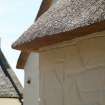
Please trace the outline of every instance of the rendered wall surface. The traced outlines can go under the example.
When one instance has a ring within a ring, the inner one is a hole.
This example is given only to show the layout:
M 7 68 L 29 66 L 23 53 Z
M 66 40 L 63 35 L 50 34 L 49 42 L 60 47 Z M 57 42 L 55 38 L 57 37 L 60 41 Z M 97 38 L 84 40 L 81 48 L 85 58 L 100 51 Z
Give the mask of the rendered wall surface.
M 97 33 L 86 36 L 87 37 L 78 38 L 74 40 L 58 44 L 41 49 L 40 48 L 39 55 L 36 53 L 31 53 L 26 64 L 25 71 L 25 80 L 24 101 L 24 105 L 105 105 L 105 32 L 99 32 L 101 33 Z M 29 80 L 30 78 L 31 82 L 29 85 L 27 82 L 28 78 Z
M 0 98 L 0 105 L 21 105 L 21 104 L 18 99 L 12 98 Z
M 25 81 L 24 96 L 24 105 L 38 105 L 39 93 L 39 63 L 38 58 L 39 58 L 37 53 L 31 53 L 31 55 L 30 55 L 26 64 L 25 71 Z M 30 79 L 30 83 L 26 83 L 29 81 Z
M 41 99 L 40 104 L 43 105 L 105 105 L 105 32 L 100 32 L 102 33 L 98 33 L 74 40 L 66 43 L 60 44 L 46 48 L 42 49 L 40 53 L 40 70 L 40 95 Z

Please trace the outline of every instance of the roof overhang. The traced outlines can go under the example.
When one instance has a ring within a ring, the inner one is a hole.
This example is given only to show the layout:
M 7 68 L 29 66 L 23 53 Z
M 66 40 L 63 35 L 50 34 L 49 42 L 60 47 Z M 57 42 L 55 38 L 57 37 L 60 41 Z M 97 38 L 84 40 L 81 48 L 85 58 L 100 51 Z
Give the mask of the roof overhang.
M 16 67 L 16 68 L 20 69 L 24 69 L 24 67 L 28 58 L 28 57 L 30 53 L 31 52 L 21 52 L 21 53 L 18 60 Z
M 30 53 L 31 52 L 24 52 L 22 51 L 18 59 L 18 61 L 16 67 L 16 68 L 20 69 L 24 69 L 24 67 L 28 58 L 28 57 Z M 49 8 L 51 6 L 52 0 L 42 0 L 42 2 L 39 10 L 36 18 L 35 17 L 35 21 Z
M 93 33 L 99 32 L 105 30 L 105 21 L 101 21 L 100 20 L 103 19 L 101 20 L 105 20 L 104 16 L 103 18 L 104 12 L 100 15 L 100 13 L 100 12 L 98 9 L 97 11 L 99 14 L 95 15 L 97 14 L 93 15 L 95 14 L 91 15 L 93 16 L 92 20 L 95 17 L 99 17 L 96 15 L 99 15 L 101 16 L 102 14 L 102 18 L 96 19 L 97 20 L 93 21 L 97 23 L 92 24 L 91 22 L 88 26 L 85 26 L 79 27 L 69 31 L 65 32 L 64 31 L 60 33 L 56 34 L 46 35 L 46 34 L 43 36 L 42 32 L 40 35 L 41 35 L 44 37 L 37 37 L 31 41 L 29 42 L 30 41 L 23 43 L 19 44 L 15 46 L 11 46 L 15 49 L 23 51 L 22 52 L 20 56 L 17 64 L 17 68 L 24 68 L 24 66 L 29 55 L 29 52 L 34 51 L 38 51 L 39 48 L 50 45 L 62 42 L 63 41 L 71 40 L 77 37 L 79 37 L 87 35 Z M 51 3 L 52 0 L 43 0 L 42 4 L 38 13 L 37 18 L 40 16 L 50 7 Z M 90 14 L 93 13 L 94 13 L 93 8 L 90 9 Z M 99 5 L 96 3 L 97 4 L 95 5 L 100 7 L 100 3 Z M 78 26 L 77 24 L 75 27 Z M 33 34 L 37 33 L 35 32 L 36 33 L 31 33 Z M 102 3 L 101 3 L 101 4 L 105 5 Z M 56 20 L 55 18 L 54 22 Z M 61 12 L 62 14 L 62 9 Z M 29 35 L 31 34 L 26 34 Z M 94 6 L 93 4 L 92 6 Z M 98 21 L 99 21 L 100 21 L 99 23 Z M 59 8 L 59 5 L 58 6 Z M 42 19 L 43 21 L 43 18 Z
M 24 67 L 28 58 L 28 57 L 30 53 L 30 51 L 38 51 L 39 48 L 53 44 L 58 43 L 60 42 L 74 39 L 74 38 L 83 36 L 97 32 L 99 32 L 105 30 L 105 21 L 101 21 L 103 22 L 100 22 L 93 24 L 92 25 L 80 28 L 78 28 L 74 30 L 68 32 L 62 33 L 60 33 L 60 35 L 57 34 L 50 37 L 51 36 L 42 37 L 44 38 L 38 39 L 37 40 L 30 42 L 32 43 L 25 43 L 22 45 L 16 47 L 15 49 L 21 50 L 22 51 L 18 60 L 17 64 L 17 68 L 20 69 L 24 69 Z M 37 43 L 38 41 L 38 45 Z
M 59 43 L 63 41 L 71 40 L 77 37 L 79 37 L 93 33 L 98 32 L 105 30 L 105 21 L 100 21 L 102 22 L 99 22 L 92 24 L 91 25 L 78 28 L 75 29 L 70 31 L 64 32 L 57 34 L 53 35 L 49 36 L 51 35 L 47 36 L 47 35 L 43 37 L 37 38 L 36 39 L 26 43 L 20 44 L 12 48 L 26 52 L 29 51 L 38 51 L 39 48 L 47 46 L 54 44 Z

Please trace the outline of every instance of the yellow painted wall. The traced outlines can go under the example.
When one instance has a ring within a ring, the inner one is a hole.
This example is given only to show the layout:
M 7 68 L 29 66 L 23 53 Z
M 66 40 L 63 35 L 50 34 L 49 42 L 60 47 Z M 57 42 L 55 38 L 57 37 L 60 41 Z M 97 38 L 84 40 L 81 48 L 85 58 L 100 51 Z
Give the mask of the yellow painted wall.
M 21 104 L 18 99 L 12 98 L 0 98 L 0 105 L 21 105 Z

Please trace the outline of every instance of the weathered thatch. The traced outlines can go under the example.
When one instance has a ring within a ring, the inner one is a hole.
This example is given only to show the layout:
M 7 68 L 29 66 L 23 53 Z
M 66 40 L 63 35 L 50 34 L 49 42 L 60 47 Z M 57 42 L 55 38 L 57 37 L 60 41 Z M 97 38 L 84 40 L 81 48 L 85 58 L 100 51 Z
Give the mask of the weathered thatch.
M 33 41 L 34 41 L 39 38 L 40 39 L 46 36 L 54 36 L 52 35 L 56 34 L 73 30 L 78 28 L 81 27 L 89 26 L 90 25 L 105 20 L 105 0 L 58 0 L 58 2 L 50 7 L 48 11 L 43 14 L 26 32 L 13 44 L 13 48 L 17 48 L 15 47 Z M 38 45 L 38 40 L 37 43 Z
M 20 83 L 16 76 L 16 75 L 11 68 L 8 63 L 1 50 L 0 48 L 0 98 L 19 98 L 19 99 L 23 97 L 21 95 L 23 91 L 23 88 Z

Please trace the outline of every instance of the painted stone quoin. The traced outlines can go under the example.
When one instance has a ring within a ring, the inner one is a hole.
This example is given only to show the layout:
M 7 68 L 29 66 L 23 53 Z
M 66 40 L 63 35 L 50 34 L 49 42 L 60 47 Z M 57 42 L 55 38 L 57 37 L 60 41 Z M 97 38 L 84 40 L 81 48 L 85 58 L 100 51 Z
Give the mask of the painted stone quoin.
M 25 80 L 24 101 L 24 105 L 105 105 L 105 1 L 103 0 L 43 0 L 36 19 L 30 28 L 25 32 L 23 34 L 12 46 L 14 48 L 21 51 L 21 53 L 17 64 L 17 68 L 25 68 Z

